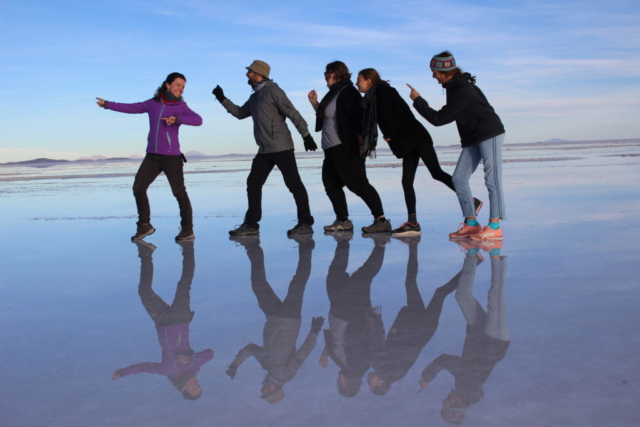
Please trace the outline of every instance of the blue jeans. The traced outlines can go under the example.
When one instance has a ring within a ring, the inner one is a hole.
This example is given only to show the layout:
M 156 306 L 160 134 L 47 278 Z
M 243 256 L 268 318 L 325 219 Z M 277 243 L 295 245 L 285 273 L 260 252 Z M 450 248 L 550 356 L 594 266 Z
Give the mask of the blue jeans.
M 506 219 L 506 215 L 502 185 L 502 148 L 505 134 L 502 134 L 472 146 L 462 148 L 452 179 L 464 217 L 472 217 L 476 216 L 469 180 L 482 160 L 484 166 L 485 182 L 489 194 L 490 210 L 490 218 Z

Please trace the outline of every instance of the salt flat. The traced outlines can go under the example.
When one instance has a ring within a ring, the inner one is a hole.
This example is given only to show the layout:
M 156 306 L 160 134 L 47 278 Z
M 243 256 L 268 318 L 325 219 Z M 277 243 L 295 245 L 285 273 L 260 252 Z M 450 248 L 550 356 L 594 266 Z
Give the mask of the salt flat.
M 227 231 L 241 222 L 246 206 L 244 183 L 249 165 L 247 158 L 191 160 L 186 167 L 187 188 L 194 208 L 196 242 L 182 246 L 172 241 L 178 230 L 178 209 L 163 176 L 149 191 L 155 234 L 145 239 L 158 248 L 140 247 L 128 240 L 135 230 L 135 206 L 131 192 L 135 163 L 0 168 L 1 235 L 0 340 L 1 426 L 160 426 L 171 425 L 272 426 L 449 425 L 445 420 L 466 415 L 463 424 L 478 426 L 634 426 L 640 424 L 640 335 L 638 331 L 640 296 L 640 233 L 635 226 L 640 210 L 640 140 L 565 144 L 508 146 L 505 151 L 504 177 L 508 215 L 501 257 L 471 257 L 446 238 L 461 220 L 455 195 L 420 168 L 416 182 L 419 216 L 424 233 L 419 241 L 324 236 L 320 228 L 334 219 L 320 179 L 321 155 L 300 156 L 299 163 L 316 221 L 314 237 L 297 241 L 286 238 L 286 230 L 295 224 L 295 205 L 276 170 L 265 187 L 260 239 L 229 240 Z M 387 215 L 395 226 L 406 220 L 398 160 L 384 153 L 368 162 L 370 179 L 381 194 Z M 365 204 L 348 194 L 352 218 L 358 228 L 371 222 Z M 438 149 L 443 168 L 451 173 L 459 148 Z M 179 389 L 193 377 L 203 392 L 197 400 L 186 399 Z M 480 199 L 487 200 L 480 171 L 473 176 L 472 187 Z M 270 399 L 261 399 L 263 383 L 282 387 Z M 325 318 L 321 333 L 309 335 L 314 316 Z M 430 383 L 417 395 L 424 369 Z M 448 395 L 453 409 L 440 411 Z M 161 300 L 174 307 L 167 316 Z M 480 216 L 485 223 L 488 208 Z

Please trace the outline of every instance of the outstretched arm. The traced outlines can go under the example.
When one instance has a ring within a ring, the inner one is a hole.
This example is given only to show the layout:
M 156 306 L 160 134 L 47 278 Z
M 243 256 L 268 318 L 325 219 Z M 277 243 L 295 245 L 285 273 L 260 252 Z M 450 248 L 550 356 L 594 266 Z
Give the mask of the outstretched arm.
M 124 113 L 131 114 L 140 114 L 148 112 L 148 107 L 147 103 L 149 101 L 127 104 L 129 103 L 118 103 L 110 101 L 107 101 L 101 98 L 96 97 L 97 101 L 97 105 L 102 108 Z

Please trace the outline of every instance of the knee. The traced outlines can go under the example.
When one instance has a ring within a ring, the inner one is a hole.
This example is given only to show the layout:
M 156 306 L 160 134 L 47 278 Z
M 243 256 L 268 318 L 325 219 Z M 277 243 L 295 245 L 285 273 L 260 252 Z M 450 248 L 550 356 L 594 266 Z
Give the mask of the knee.
M 146 195 L 147 186 L 143 186 L 137 183 L 134 183 L 132 190 L 135 197 L 143 196 Z
M 452 181 L 455 188 L 460 188 L 464 186 L 468 185 L 468 178 L 465 174 L 455 173 L 452 176 Z

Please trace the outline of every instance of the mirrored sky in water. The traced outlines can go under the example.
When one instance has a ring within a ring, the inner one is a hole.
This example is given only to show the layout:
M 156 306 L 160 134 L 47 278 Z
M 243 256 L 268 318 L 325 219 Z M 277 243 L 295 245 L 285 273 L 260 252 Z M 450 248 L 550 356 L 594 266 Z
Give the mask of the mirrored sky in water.
M 612 153 L 604 148 L 569 154 L 582 160 L 507 163 L 504 170 L 508 215 L 502 249 L 450 243 L 446 234 L 456 228 L 459 218 L 456 198 L 422 168 L 416 180 L 419 216 L 424 232 L 421 238 L 365 238 L 359 234 L 326 236 L 319 230 L 333 219 L 317 167 L 302 170 L 316 220 L 314 236 L 291 240 L 284 232 L 294 224 L 295 206 L 276 171 L 268 180 L 260 238 L 229 239 L 227 231 L 240 222 L 245 209 L 244 173 L 187 175 L 187 187 L 194 203 L 196 241 L 179 245 L 172 240 L 178 230 L 177 206 L 162 176 L 150 191 L 153 222 L 158 231 L 138 245 L 129 241 L 135 226 L 130 177 L 38 181 L 1 194 L 0 370 L 2 375 L 0 423 L 4 426 L 52 426 L 279 425 L 283 426 L 446 425 L 455 420 L 473 426 L 630 426 L 640 424 L 640 334 L 638 330 L 640 295 L 640 233 L 633 225 L 640 212 L 640 174 L 637 145 Z M 405 221 L 399 168 L 385 167 L 368 170 L 394 225 Z M 351 215 L 358 228 L 371 222 L 363 202 L 349 196 Z M 483 197 L 481 174 L 475 173 L 471 186 Z M 530 158 L 548 156 L 542 148 Z

